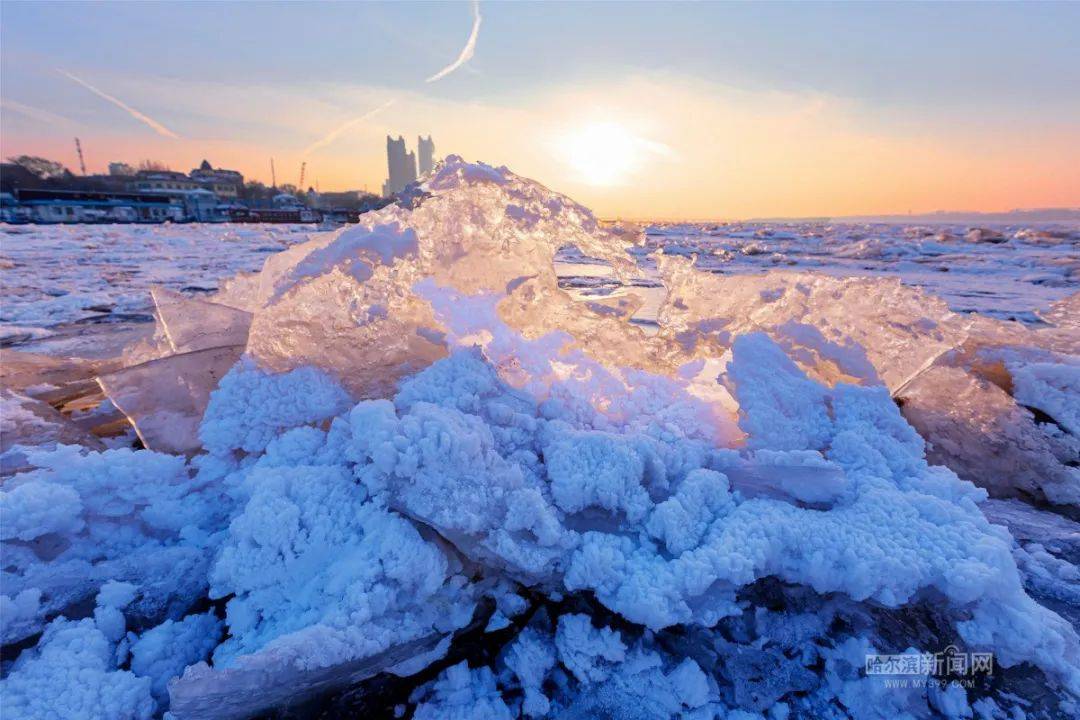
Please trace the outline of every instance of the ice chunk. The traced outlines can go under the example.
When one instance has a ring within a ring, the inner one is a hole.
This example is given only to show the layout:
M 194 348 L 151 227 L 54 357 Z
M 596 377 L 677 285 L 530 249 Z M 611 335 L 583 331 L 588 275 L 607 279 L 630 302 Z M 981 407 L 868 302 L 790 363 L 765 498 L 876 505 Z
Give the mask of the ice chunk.
M 441 640 L 441 635 L 437 634 L 398 645 L 382 653 L 326 667 L 298 669 L 289 655 L 280 656 L 272 652 L 242 657 L 234 665 L 223 668 L 211 667 L 203 662 L 189 666 L 181 677 L 169 682 L 170 715 L 177 720 L 242 720 L 272 709 L 287 707 L 358 682 L 412 658 L 431 651 Z M 313 651 L 317 648 L 319 638 L 313 638 Z
M 1030 414 L 1021 408 L 1001 389 L 958 368 L 936 367 L 924 373 L 903 391 L 901 398 L 904 417 L 924 436 L 931 439 L 930 460 L 954 468 L 961 476 L 986 488 L 999 497 L 1023 495 L 1062 504 L 1080 503 L 1080 469 L 1064 463 L 1080 451 L 1080 439 L 1068 436 L 1057 438 L 1048 436 L 1037 427 Z
M 162 357 L 100 376 L 98 380 L 104 392 L 132 423 L 145 447 L 163 452 L 193 453 L 200 447 L 198 428 L 212 391 L 241 356 L 242 346 L 216 347 Z
M 63 444 L 68 445 L 80 445 L 99 450 L 105 447 L 100 439 L 76 425 L 48 404 L 4 388 L 0 390 L 0 453 L 5 453 L 15 445 L 36 446 Z
M 695 271 L 689 260 L 661 255 L 657 262 L 668 292 L 658 316 L 662 337 L 700 345 L 702 349 L 724 349 L 733 337 L 757 330 L 768 332 L 818 379 L 832 383 L 838 380 L 872 382 L 878 377 L 894 392 L 967 337 L 968 321 L 949 311 L 944 302 L 895 280 L 850 277 L 838 278 L 810 273 L 781 272 L 733 277 Z
M 209 348 L 242 346 L 246 344 L 252 314 L 242 310 L 196 298 L 190 298 L 180 293 L 156 286 L 151 292 L 157 318 L 172 353 L 192 352 Z
M 552 262 L 559 247 L 573 243 L 592 256 L 606 260 L 625 278 L 635 266 L 624 250 L 630 244 L 622 233 L 602 227 L 588 210 L 504 169 L 468 164 L 450 156 L 427 184 L 432 194 L 413 209 L 391 206 L 363 216 L 358 226 L 309 241 L 268 260 L 258 280 L 227 287 L 217 301 L 255 312 L 247 350 L 261 365 L 280 372 L 311 363 L 336 375 L 355 397 L 384 397 L 392 393 L 395 381 L 446 355 L 429 304 L 413 292 L 412 285 L 423 277 L 465 293 L 501 291 L 531 273 L 539 273 L 540 286 L 518 287 L 514 294 L 546 317 L 570 321 L 569 307 L 581 307 L 558 290 Z M 621 320 L 611 319 L 608 327 L 627 327 L 626 338 L 642 336 Z

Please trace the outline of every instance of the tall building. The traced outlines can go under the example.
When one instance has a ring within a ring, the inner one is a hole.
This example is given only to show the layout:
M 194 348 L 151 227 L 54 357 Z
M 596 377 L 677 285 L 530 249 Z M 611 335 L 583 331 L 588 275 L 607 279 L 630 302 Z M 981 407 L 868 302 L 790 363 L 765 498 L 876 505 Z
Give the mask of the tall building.
M 404 139 L 400 136 L 396 141 L 387 135 L 388 180 L 383 184 L 383 195 L 388 196 L 400 192 L 408 185 L 417 180 L 417 167 L 415 154 L 407 151 Z
M 418 136 L 419 175 L 422 177 L 432 172 L 434 165 L 434 153 L 435 147 L 430 135 L 427 139 Z

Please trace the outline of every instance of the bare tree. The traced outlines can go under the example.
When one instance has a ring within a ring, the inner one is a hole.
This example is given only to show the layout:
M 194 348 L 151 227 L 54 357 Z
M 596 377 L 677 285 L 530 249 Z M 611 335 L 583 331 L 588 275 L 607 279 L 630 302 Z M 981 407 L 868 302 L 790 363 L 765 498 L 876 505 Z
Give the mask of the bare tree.
M 69 170 L 61 163 L 36 156 L 21 155 L 16 157 L 8 157 L 9 162 L 20 166 L 40 179 L 62 178 L 70 175 Z
M 138 169 L 142 171 L 155 171 L 157 172 L 170 170 L 169 166 L 163 162 L 155 160 L 144 159 L 138 164 Z

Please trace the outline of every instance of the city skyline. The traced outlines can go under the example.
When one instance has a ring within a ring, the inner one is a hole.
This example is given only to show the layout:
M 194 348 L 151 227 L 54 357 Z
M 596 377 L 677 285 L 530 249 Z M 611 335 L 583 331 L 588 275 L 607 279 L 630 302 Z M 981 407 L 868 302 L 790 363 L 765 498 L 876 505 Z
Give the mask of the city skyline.
M 1036 3 L 1015 6 L 905 5 L 747 5 L 421 4 L 221 4 L 212 8 L 229 44 L 195 31 L 199 13 L 174 3 L 85 5 L 6 2 L 3 11 L 2 155 L 41 154 L 77 169 L 73 137 L 81 137 L 89 172 L 105 172 L 109 162 L 154 159 L 184 169 L 204 158 L 269 184 L 271 155 L 281 177 L 291 177 L 305 161 L 309 182 L 325 189 L 379 189 L 387 171 L 383 140 L 389 132 L 406 137 L 437 135 L 444 150 L 516 170 L 565 191 L 604 216 L 659 219 L 919 213 L 942 209 L 997 211 L 1020 207 L 1076 206 L 1080 201 L 1080 96 L 1080 53 L 1067 30 L 1080 22 L 1080 6 Z M 648 38 L 660 30 L 668 40 L 659 48 Z

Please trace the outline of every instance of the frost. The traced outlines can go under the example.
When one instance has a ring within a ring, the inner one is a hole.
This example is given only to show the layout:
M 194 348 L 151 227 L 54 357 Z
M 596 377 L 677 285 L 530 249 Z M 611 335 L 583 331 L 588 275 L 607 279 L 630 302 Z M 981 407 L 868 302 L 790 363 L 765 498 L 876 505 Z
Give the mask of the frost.
M 84 525 L 81 515 L 82 505 L 78 492 L 69 487 L 46 482 L 19 485 L 9 492 L 0 491 L 0 508 L 5 520 L 0 535 L 0 539 L 7 541 L 16 539 L 27 541 L 52 533 L 72 533 L 80 531 Z
M 260 370 L 249 360 L 244 359 L 231 369 L 213 392 L 199 431 L 203 446 L 211 453 L 224 454 L 233 449 L 249 453 L 262 451 L 283 430 L 328 419 L 344 410 L 347 405 L 347 395 L 333 380 L 314 368 L 302 368 L 282 375 L 270 375 Z
M 4 642 L 16 641 L 41 629 L 46 619 L 93 596 L 111 580 L 133 583 L 139 589 L 133 612 L 149 620 L 182 611 L 204 593 L 211 543 L 207 533 L 215 529 L 227 507 L 216 485 L 191 482 L 185 459 L 146 451 L 110 450 L 99 453 L 62 445 L 55 450 L 31 451 L 27 458 L 34 469 L 11 478 L 0 492 L 0 510 L 3 514 L 5 567 L 2 578 L 7 608 L 18 609 L 10 620 L 4 611 Z M 38 597 L 40 604 L 32 608 L 31 597 Z M 106 589 L 103 599 L 116 591 Z
M 818 449 L 824 446 L 832 428 L 824 403 L 825 389 L 805 376 L 779 347 L 764 334 L 757 333 L 739 336 L 732 348 L 732 361 L 727 376 L 729 382 L 741 387 L 738 398 L 741 413 L 740 426 L 749 436 L 748 446 L 780 450 Z
M 1080 436 L 1080 364 L 1033 363 L 1016 367 L 1011 373 L 1015 388 L 1013 395 L 1018 403 L 1040 410 L 1061 425 L 1063 429 L 1076 436 Z
M 471 616 L 451 607 L 461 583 L 450 582 L 448 561 L 438 547 L 425 542 L 409 523 L 365 501 L 365 493 L 339 468 L 302 467 L 258 469 L 247 480 L 253 492 L 243 512 L 232 521 L 230 534 L 211 573 L 211 597 L 236 596 L 228 603 L 229 638 L 214 653 L 215 666 L 227 667 L 258 650 L 302 670 L 314 669 L 377 654 L 398 643 L 453 629 Z
M 463 662 L 450 668 L 431 686 L 431 697 L 419 704 L 413 717 L 417 720 L 511 720 L 513 716 L 501 697 L 491 672 L 487 667 L 473 671 Z
M 550 703 L 542 688 L 545 677 L 555 665 L 556 659 L 555 651 L 548 639 L 541 636 L 534 628 L 527 628 L 515 640 L 508 650 L 504 661 L 508 669 L 513 672 L 525 693 L 522 710 L 525 715 L 531 717 L 542 717 L 550 711 Z
M 171 679 L 179 676 L 187 666 L 206 659 L 220 640 L 224 624 L 211 613 L 190 615 L 179 621 L 169 620 L 141 634 L 131 647 L 131 670 L 136 676 L 151 678 L 151 692 L 160 705 L 166 705 L 168 700 L 167 684 Z
M 553 636 L 545 621 L 531 624 L 494 665 L 470 670 L 464 663 L 448 668 L 438 679 L 413 694 L 417 704 L 416 717 L 515 717 L 517 709 L 504 703 L 509 690 L 522 690 L 521 713 L 527 717 L 713 717 L 727 710 L 698 664 L 693 659 L 676 660 L 643 639 L 628 647 L 618 632 L 607 627 L 593 628 L 587 615 L 562 615 Z M 541 690 L 549 687 L 550 698 Z
M 624 660 L 626 656 L 626 648 L 618 633 L 608 628 L 597 629 L 593 627 L 589 615 L 564 615 L 559 620 L 555 640 L 558 656 L 563 665 L 581 682 L 598 682 L 606 679 L 610 673 L 607 666 Z
M 153 716 L 155 705 L 150 693 L 151 681 L 127 671 L 116 670 L 114 647 L 91 619 L 72 621 L 61 619 L 50 624 L 35 648 L 22 654 L 0 686 L 3 693 L 5 716 L 17 718 L 43 718 L 56 717 L 113 720 L 145 720 Z

